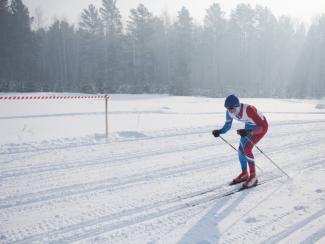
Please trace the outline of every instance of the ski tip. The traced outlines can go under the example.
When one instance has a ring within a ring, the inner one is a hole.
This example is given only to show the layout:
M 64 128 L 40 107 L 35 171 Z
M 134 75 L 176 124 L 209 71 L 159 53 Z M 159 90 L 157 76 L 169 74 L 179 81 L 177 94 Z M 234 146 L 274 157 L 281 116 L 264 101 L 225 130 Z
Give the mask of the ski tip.
M 236 185 L 240 183 L 241 182 L 230 181 L 232 182 L 229 182 L 230 187 L 232 185 Z
M 240 182 L 232 181 L 228 184 L 231 185 L 237 185 L 243 182 L 243 181 Z

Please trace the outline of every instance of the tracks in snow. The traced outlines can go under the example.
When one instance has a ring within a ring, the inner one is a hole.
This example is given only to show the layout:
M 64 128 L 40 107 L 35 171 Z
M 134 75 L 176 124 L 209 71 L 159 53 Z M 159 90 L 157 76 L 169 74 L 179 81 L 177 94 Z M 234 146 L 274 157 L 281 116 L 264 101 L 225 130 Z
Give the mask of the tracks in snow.
M 185 210 L 188 211 L 195 206 L 201 205 L 203 207 L 210 202 L 217 199 L 223 198 L 223 195 L 231 190 L 236 188 L 236 186 L 232 187 L 225 187 L 217 188 L 215 190 L 202 195 L 194 195 L 190 197 L 187 195 L 158 202 L 140 207 L 121 211 L 121 212 L 110 215 L 104 216 L 91 220 L 80 223 L 46 233 L 38 234 L 14 242 L 17 243 L 28 243 L 36 241 L 42 241 L 45 239 L 49 241 L 55 240 L 59 242 L 72 242 L 85 239 L 105 233 L 111 232 L 123 228 L 139 224 L 143 222 L 162 217 L 176 212 Z M 265 185 L 262 185 L 254 189 L 255 192 L 262 192 Z M 238 193 L 241 194 L 249 194 L 249 190 Z M 187 214 L 192 215 L 189 212 Z
M 107 145 L 111 143 L 121 143 L 137 141 L 145 141 L 154 139 L 165 138 L 170 138 L 182 136 L 198 134 L 209 133 L 215 128 L 214 126 L 206 127 L 200 127 L 190 128 L 159 131 L 153 132 L 143 133 L 144 136 L 141 138 L 115 138 L 113 135 L 111 139 L 109 138 L 107 143 L 105 138 L 96 139 L 92 137 L 78 138 L 80 139 L 70 138 L 66 138 L 62 140 L 55 140 L 48 142 L 37 143 L 35 142 L 19 144 L 9 144 L 1 145 L 0 152 L 0 156 L 17 155 L 29 153 L 35 153 L 34 157 L 42 153 L 51 152 L 54 150 L 65 150 L 69 149 L 90 147 L 94 146 Z M 325 120 L 318 120 L 312 121 L 308 120 L 304 121 L 298 120 L 299 121 L 291 120 L 290 121 L 278 122 L 270 123 L 270 127 L 293 126 L 300 125 L 325 124 Z
M 117 179 L 116 177 L 102 179 L 90 182 L 83 183 L 54 188 L 46 190 L 2 198 L 0 202 L 0 209 L 3 209 L 48 201 L 56 199 L 65 199 L 65 201 L 76 201 L 76 199 L 71 199 L 72 196 L 75 196 L 104 191 L 111 192 L 123 189 L 136 184 L 145 184 L 152 179 L 156 180 L 184 174 L 188 174 L 202 170 L 212 169 L 216 169 L 230 165 L 235 155 L 230 155 L 218 161 L 218 163 L 215 162 L 216 154 L 211 154 L 202 159 L 197 159 L 189 163 L 181 163 L 171 167 L 155 169 L 145 173 L 138 173 Z M 190 151 L 210 147 L 216 145 L 213 143 L 207 143 L 203 145 L 199 143 L 193 143 L 186 145 L 181 145 L 177 148 L 170 147 L 154 151 L 145 152 L 141 152 L 135 155 L 130 154 L 123 157 L 114 158 L 110 160 L 91 163 L 83 164 L 78 162 L 71 168 L 77 168 L 91 165 L 95 167 L 99 165 L 110 167 L 115 164 L 123 163 L 124 164 L 131 159 L 138 159 L 142 157 L 150 157 L 160 155 Z M 297 141 L 294 137 L 295 145 L 298 151 L 300 147 L 304 147 L 307 145 L 314 145 L 324 140 L 323 136 L 319 137 L 316 141 L 314 137 L 309 141 L 304 140 Z M 25 176 L 27 177 L 32 173 L 37 175 L 46 169 L 49 170 L 47 166 L 44 168 L 41 167 L 39 171 L 35 171 L 36 169 L 29 171 L 16 172 L 11 175 L 11 177 L 18 176 Z M 291 147 L 292 143 L 287 143 L 287 146 L 280 149 L 285 150 Z M 276 148 L 268 153 L 272 154 L 280 150 Z M 55 171 L 57 170 L 57 165 L 51 169 Z M 59 169 L 61 171 L 69 169 L 69 165 L 67 168 Z M 5 175 L 4 178 L 10 177 Z
M 216 143 L 212 142 L 207 142 L 207 140 L 199 137 L 199 141 L 192 143 L 180 143 L 179 141 L 169 142 L 168 138 L 182 135 L 191 137 L 196 136 L 202 136 L 208 131 L 201 129 L 192 133 L 188 132 L 179 134 L 174 134 L 147 139 L 148 140 L 149 150 L 147 149 L 143 150 L 136 147 L 133 151 L 127 148 L 130 141 L 123 141 L 126 145 L 120 147 L 125 147 L 126 152 L 120 153 L 115 153 L 100 157 L 95 157 L 84 159 L 54 163 L 46 164 L 48 163 L 39 163 L 38 165 L 25 167 L 17 166 L 17 168 L 11 168 L 7 170 L 4 169 L 0 171 L 0 175 L 2 179 L 13 177 L 29 175 L 30 174 L 37 174 L 45 172 L 58 171 L 65 171 L 69 169 L 73 169 L 82 167 L 97 166 L 110 166 L 122 164 L 131 160 L 173 153 L 196 150 L 209 147 L 216 147 Z M 277 150 L 281 151 L 291 147 L 293 145 L 286 142 L 283 147 L 280 140 L 277 149 L 273 145 L 273 149 L 271 153 Z M 307 137 L 302 141 L 300 137 L 300 141 L 295 141 L 295 144 L 308 143 L 309 141 Z M 305 131 L 299 131 L 294 135 L 296 136 L 305 134 Z M 165 144 L 166 142 L 166 138 L 168 145 L 162 148 L 158 147 Z M 324 130 L 321 128 L 316 130 L 320 132 Z M 153 143 L 154 147 L 151 147 Z
M 2 199 L 0 203 L 0 211 L 15 211 L 23 213 L 25 211 L 37 211 L 34 205 L 47 201 L 52 204 L 63 199 L 69 207 L 79 200 L 78 196 L 97 192 L 110 191 L 110 193 L 137 184 L 148 184 L 155 179 L 166 180 L 171 176 L 186 174 L 194 174 L 201 170 L 207 171 L 213 167 L 226 167 L 235 156 L 234 154 L 216 164 L 215 159 L 221 154 L 210 153 L 196 159 L 189 163 L 180 164 L 176 161 L 174 165 L 163 168 L 154 168 L 144 173 L 138 172 L 119 179 L 114 178 L 100 179 L 96 181 L 82 183 L 75 185 L 68 185 L 37 192 L 22 194 Z M 191 216 L 188 210 L 195 201 L 207 201 L 210 195 L 194 199 L 190 198 L 180 202 L 179 198 L 156 199 L 151 203 L 136 207 L 126 206 L 125 210 L 102 215 L 98 212 L 96 217 L 91 216 L 80 222 L 76 219 L 69 220 L 62 226 L 58 228 L 50 228 L 44 232 L 32 235 L 26 235 L 13 241 L 19 243 L 27 243 L 35 241 L 75 241 L 82 240 L 102 234 L 166 216 L 182 211 Z M 56 177 L 56 172 L 62 171 L 67 173 L 71 170 L 90 167 L 108 168 L 114 166 L 136 164 L 138 159 L 144 159 L 148 160 L 158 155 L 163 157 L 169 154 L 185 154 L 189 152 L 209 149 L 215 146 L 214 142 L 203 143 L 206 139 L 201 138 L 202 134 L 206 133 L 206 129 L 199 132 L 185 134 L 177 141 L 169 141 L 176 138 L 176 136 L 145 139 L 151 146 L 147 148 L 135 147 L 133 153 L 130 149 L 126 155 L 115 153 L 109 160 L 103 157 L 91 158 L 84 160 L 60 162 L 56 165 L 44 164 L 35 165 L 31 170 L 27 168 L 19 169 L 19 167 L 1 171 L 5 180 L 13 180 L 18 177 L 26 179 L 47 172 Z M 285 155 L 287 150 L 298 152 L 307 146 L 314 147 L 317 153 L 322 151 L 317 145 L 324 141 L 325 135 L 321 132 L 325 129 L 323 125 L 319 128 L 313 129 L 314 137 L 304 138 L 305 131 L 301 132 L 298 127 L 290 137 L 276 145 L 269 148 L 268 153 L 272 154 L 277 153 Z M 300 167 L 293 162 L 286 164 L 286 168 L 298 170 Z M 312 157 L 313 152 L 303 154 L 307 160 Z M 299 159 L 299 155 L 292 155 L 292 159 Z M 161 147 L 161 142 L 165 142 L 169 145 Z M 51 218 L 45 222 L 50 226 Z M 127 145 L 131 141 L 126 141 L 122 143 Z M 301 168 L 308 166 L 302 164 Z M 187 141 L 194 141 L 192 144 Z M 88 161 L 93 159 L 94 162 Z

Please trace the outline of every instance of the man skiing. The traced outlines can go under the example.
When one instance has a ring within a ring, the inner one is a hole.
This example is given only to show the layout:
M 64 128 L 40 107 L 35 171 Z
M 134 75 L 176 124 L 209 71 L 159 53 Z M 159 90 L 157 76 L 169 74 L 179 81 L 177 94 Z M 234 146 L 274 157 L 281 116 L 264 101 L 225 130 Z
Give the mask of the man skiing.
M 229 95 L 226 99 L 224 105 L 227 110 L 226 115 L 226 121 L 223 127 L 219 130 L 213 130 L 212 133 L 215 137 L 219 137 L 220 135 L 225 133 L 231 128 L 233 119 L 235 119 L 241 122 L 245 123 L 245 128 L 237 130 L 237 134 L 241 136 L 238 152 L 239 159 L 241 166 L 242 171 L 230 184 L 237 184 L 243 182 L 243 188 L 249 188 L 257 185 L 258 181 L 256 176 L 254 156 L 252 152 L 254 145 L 258 143 L 263 137 L 266 133 L 268 129 L 268 123 L 265 116 L 254 107 L 254 106 L 246 104 L 240 103 L 238 97 L 234 95 Z M 249 173 L 248 175 L 247 168 L 247 162 L 249 167 Z

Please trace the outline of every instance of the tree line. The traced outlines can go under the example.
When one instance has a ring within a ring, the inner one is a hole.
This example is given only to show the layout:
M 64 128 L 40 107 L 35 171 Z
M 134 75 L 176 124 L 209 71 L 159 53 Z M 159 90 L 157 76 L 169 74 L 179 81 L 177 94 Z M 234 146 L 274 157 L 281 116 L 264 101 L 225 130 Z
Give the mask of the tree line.
M 186 7 L 182 7 L 177 13 L 177 17 L 173 20 L 166 12 L 157 17 L 142 4 L 131 10 L 125 24 L 114 0 L 103 0 L 101 6 L 97 7 L 92 4 L 82 11 L 79 23 L 75 26 L 64 20 L 55 20 L 49 27 L 32 29 L 32 24 L 35 19 L 21 0 L 0 0 L 0 92 L 28 92 L 32 91 L 51 92 L 122 93 L 166 93 L 176 95 L 202 95 L 220 97 L 233 92 L 241 96 L 252 97 L 325 97 L 325 14 L 317 17 L 307 30 L 304 24 L 297 23 L 287 16 L 276 17 L 268 8 L 257 5 L 253 7 L 248 4 L 238 4 L 227 17 L 219 4 L 215 3 L 207 8 L 203 23 L 195 21 Z

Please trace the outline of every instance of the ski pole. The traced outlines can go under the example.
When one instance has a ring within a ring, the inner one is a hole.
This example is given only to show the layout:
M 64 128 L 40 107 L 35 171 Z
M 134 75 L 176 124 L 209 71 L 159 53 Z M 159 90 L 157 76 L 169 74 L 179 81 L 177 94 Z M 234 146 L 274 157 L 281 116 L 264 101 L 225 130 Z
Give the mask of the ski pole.
M 220 135 L 219 136 L 222 140 L 236 151 L 238 152 L 238 150 L 230 143 L 226 140 Z M 263 170 L 259 167 L 256 165 L 256 166 L 263 174 Z
M 236 151 L 238 152 L 238 150 L 231 144 L 220 135 L 219 136 L 222 140 Z
M 261 153 L 276 167 L 289 178 L 291 177 L 275 163 L 272 159 L 268 156 L 255 144 L 248 138 L 246 137 L 250 143 L 252 143 L 260 152 Z

